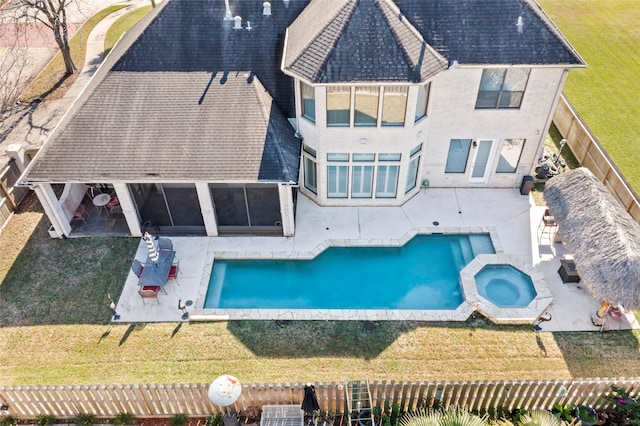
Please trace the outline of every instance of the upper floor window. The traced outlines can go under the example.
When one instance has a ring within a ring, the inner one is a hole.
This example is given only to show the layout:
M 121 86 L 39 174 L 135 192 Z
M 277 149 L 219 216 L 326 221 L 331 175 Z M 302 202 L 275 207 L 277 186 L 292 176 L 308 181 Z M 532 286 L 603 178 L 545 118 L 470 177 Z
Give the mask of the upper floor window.
M 497 167 L 496 169 L 496 173 L 515 173 L 517 166 L 519 162 L 524 145 L 525 139 L 505 139 L 501 148 L 501 149 Z
M 427 108 L 430 89 L 430 83 L 427 84 L 418 88 L 418 95 L 416 105 L 415 116 L 414 120 L 416 122 L 427 115 Z
M 315 96 L 315 88 L 303 82 L 300 82 L 300 90 L 302 101 L 302 116 L 303 116 L 312 121 L 315 122 L 316 117 Z
M 365 86 L 355 86 L 354 123 L 355 126 L 376 126 L 378 118 L 379 90 L 380 91 L 379 87 Z
M 357 86 L 353 87 L 337 86 L 327 86 L 327 127 L 346 126 L 404 126 L 407 104 L 408 86 Z
M 382 112 L 382 126 L 403 126 L 405 118 L 407 98 L 408 88 L 407 86 L 385 86 L 384 89 Z
M 331 86 L 327 88 L 327 126 L 350 126 L 351 94 L 351 88 L 347 86 Z
M 508 69 L 487 69 L 483 70 L 478 96 L 476 104 L 476 109 L 496 108 L 520 108 L 528 80 L 530 69 L 522 68 L 510 68 Z

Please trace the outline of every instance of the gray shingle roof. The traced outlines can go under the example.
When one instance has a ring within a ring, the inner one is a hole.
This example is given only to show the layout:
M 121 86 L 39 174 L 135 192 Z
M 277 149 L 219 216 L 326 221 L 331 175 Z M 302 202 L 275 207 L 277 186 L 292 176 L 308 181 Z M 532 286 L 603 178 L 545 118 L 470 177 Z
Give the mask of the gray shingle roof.
M 315 0 L 310 4 L 289 28 L 283 69 L 312 83 L 368 82 L 378 81 L 422 82 L 447 69 L 447 61 L 428 45 L 407 20 L 403 19 L 396 6 L 389 0 Z M 318 25 L 326 22 L 329 12 L 333 17 L 323 26 Z M 301 40 L 309 43 L 301 46 Z M 340 5 L 330 8 L 326 5 Z
M 471 64 L 574 65 L 583 65 L 585 63 L 533 0 L 394 0 L 404 15 L 432 46 L 451 62 L 457 61 L 461 64 Z M 522 31 L 518 32 L 518 17 L 522 17 Z
M 250 20 L 253 30 L 232 30 L 232 23 L 224 20 L 225 0 L 165 0 L 139 25 L 126 32 L 25 174 L 28 180 L 77 181 L 177 181 L 242 179 L 297 180 L 300 146 L 286 118 L 295 116 L 293 80 L 280 70 L 286 29 L 291 26 L 287 51 L 300 71 L 313 74 L 318 81 L 328 82 L 348 78 L 365 81 L 375 80 L 416 81 L 438 72 L 444 64 L 422 39 L 448 60 L 468 64 L 496 64 L 581 65 L 583 61 L 531 0 L 395 0 L 399 9 L 389 0 L 306 0 L 272 1 L 272 16 L 262 16 L 262 1 L 230 0 L 232 15 L 242 16 L 244 28 Z M 250 83 L 238 70 L 250 71 L 255 77 Z M 516 21 L 523 17 L 523 33 L 517 32 Z M 324 39 L 314 37 L 320 29 Z M 314 52 L 321 55 L 320 59 L 309 56 Z M 226 72 L 226 84 L 219 84 Z
M 57 181 L 116 181 L 139 182 L 146 181 L 241 180 L 297 181 L 301 145 L 287 119 L 279 110 L 259 80 L 247 72 L 236 73 L 176 72 L 154 74 L 127 72 L 112 72 L 99 86 L 66 127 L 60 130 L 54 145 L 46 146 L 29 173 L 29 180 L 50 179 Z M 118 108 L 104 108 L 105 105 L 118 105 Z

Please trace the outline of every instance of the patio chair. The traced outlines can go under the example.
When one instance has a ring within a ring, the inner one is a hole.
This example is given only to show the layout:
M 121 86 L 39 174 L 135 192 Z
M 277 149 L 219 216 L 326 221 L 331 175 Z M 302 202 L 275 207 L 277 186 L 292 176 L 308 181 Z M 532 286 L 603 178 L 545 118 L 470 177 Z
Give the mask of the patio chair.
M 172 241 L 168 238 L 159 238 L 158 241 L 158 249 L 161 251 L 173 251 L 173 245 Z
M 151 298 L 155 298 L 158 304 L 159 304 L 158 294 L 161 288 L 162 287 L 156 286 L 143 286 L 138 292 L 143 300 L 143 304 L 146 304 L 145 299 Z
M 70 222 L 72 222 L 75 220 L 82 220 L 84 224 L 85 222 L 86 224 L 86 218 L 88 218 L 89 214 L 86 210 L 86 206 L 84 204 L 80 204 L 74 212 L 73 216 Z
M 140 277 L 143 271 L 144 267 L 140 261 L 134 258 L 131 269 L 137 277 Z
M 118 197 L 114 195 L 112 195 L 110 200 L 105 207 L 109 210 L 109 214 L 113 214 L 114 213 L 116 209 L 120 207 L 120 205 Z
M 179 286 L 179 282 L 178 282 L 177 278 L 179 271 L 179 260 L 175 259 L 170 269 L 170 271 L 167 280 L 175 280 L 177 285 Z

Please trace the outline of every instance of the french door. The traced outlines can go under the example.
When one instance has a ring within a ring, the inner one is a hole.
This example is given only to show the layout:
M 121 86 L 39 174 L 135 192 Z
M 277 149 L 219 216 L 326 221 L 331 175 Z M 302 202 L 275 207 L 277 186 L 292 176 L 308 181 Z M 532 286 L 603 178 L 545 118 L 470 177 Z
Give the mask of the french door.
M 468 182 L 475 184 L 486 184 L 489 176 L 492 162 L 495 152 L 497 144 L 495 140 L 485 139 L 480 139 L 473 142 L 471 162 L 471 173 Z

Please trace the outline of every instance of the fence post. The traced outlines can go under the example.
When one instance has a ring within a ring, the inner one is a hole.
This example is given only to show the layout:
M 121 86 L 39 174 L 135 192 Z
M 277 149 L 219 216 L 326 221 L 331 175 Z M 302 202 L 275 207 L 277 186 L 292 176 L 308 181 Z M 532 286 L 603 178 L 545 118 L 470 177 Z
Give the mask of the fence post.
M 16 161 L 16 164 L 22 174 L 26 168 L 29 163 L 29 161 L 24 150 L 23 146 L 19 144 L 10 144 L 6 150 L 7 155 Z

